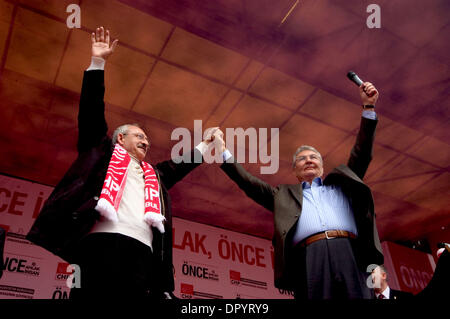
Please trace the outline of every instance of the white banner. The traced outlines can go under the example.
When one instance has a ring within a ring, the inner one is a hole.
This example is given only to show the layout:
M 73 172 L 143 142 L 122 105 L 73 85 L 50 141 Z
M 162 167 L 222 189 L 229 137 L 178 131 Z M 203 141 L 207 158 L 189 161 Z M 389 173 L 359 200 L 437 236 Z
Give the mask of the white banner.
M 238 233 L 173 217 L 173 253 L 175 277 L 175 295 L 183 299 L 206 298 L 246 299 L 251 298 L 293 298 L 292 293 L 276 289 L 273 284 L 273 249 L 269 240 Z M 45 200 L 50 194 L 53 188 L 35 183 L 0 175 L 0 227 L 7 229 L 4 257 L 5 264 L 2 278 L 0 280 L 0 299 L 11 298 L 66 299 L 69 295 L 69 288 L 65 285 L 69 275 L 66 262 L 43 249 L 30 243 L 24 238 L 39 212 Z

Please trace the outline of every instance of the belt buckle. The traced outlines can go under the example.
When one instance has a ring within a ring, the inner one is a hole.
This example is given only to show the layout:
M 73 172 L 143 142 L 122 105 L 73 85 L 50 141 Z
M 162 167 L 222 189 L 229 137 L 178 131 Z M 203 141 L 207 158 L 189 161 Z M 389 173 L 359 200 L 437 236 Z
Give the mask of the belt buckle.
M 329 231 L 325 231 L 326 239 L 331 239 L 336 238 L 336 236 L 332 237 L 331 238 L 328 234 Z

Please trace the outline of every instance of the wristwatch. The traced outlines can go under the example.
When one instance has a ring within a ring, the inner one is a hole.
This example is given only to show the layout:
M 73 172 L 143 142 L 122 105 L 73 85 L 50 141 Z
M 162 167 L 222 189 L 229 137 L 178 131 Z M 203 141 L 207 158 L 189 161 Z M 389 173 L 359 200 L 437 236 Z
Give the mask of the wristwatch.
M 367 105 L 362 105 L 362 107 L 364 110 L 367 109 L 375 108 L 375 105 L 369 105 L 371 104 Z

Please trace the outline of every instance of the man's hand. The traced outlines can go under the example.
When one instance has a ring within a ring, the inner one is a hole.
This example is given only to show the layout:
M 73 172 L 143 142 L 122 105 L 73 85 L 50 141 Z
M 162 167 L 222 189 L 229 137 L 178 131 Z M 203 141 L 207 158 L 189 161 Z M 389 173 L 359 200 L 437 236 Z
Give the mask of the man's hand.
M 204 141 L 207 145 L 208 145 L 213 142 L 214 142 L 216 149 L 216 151 L 219 151 L 223 153 L 225 150 L 225 143 L 223 139 L 223 132 L 218 128 L 220 127 L 214 127 L 207 130 L 204 135 L 205 136 Z
M 226 149 L 225 141 L 223 139 L 223 135 L 222 131 L 219 130 L 214 133 L 214 142 L 216 147 L 216 151 L 219 151 L 220 153 L 224 153 Z
M 364 105 L 375 105 L 377 100 L 379 96 L 378 92 L 372 83 L 368 82 L 364 82 L 359 88 L 359 91 L 363 106 Z
M 109 30 L 105 31 L 103 27 L 102 27 L 96 29 L 96 32 L 91 34 L 92 48 L 92 57 L 98 57 L 102 58 L 106 60 L 113 52 L 117 45 L 118 39 L 114 40 L 110 46 L 110 37 Z
M 220 131 L 222 134 L 223 135 L 222 131 L 218 128 L 220 127 L 214 127 L 206 130 L 204 134 L 204 138 L 203 142 L 204 142 L 208 145 L 212 142 L 214 141 L 215 135 L 214 135 L 216 131 Z

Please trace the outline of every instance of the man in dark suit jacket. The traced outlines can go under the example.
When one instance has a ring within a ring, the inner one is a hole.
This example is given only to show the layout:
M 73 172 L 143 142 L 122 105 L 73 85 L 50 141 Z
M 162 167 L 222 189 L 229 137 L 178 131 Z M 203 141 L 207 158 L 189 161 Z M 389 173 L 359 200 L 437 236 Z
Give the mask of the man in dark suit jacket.
M 450 243 L 438 243 L 438 259 L 435 270 L 433 276 L 427 286 L 420 292 L 414 296 L 416 299 L 441 300 L 448 300 L 450 297 L 450 292 L 449 288 L 450 282 Z
M 383 265 L 378 265 L 372 272 L 372 281 L 374 285 L 374 298 L 379 300 L 384 299 L 391 299 L 395 300 L 412 298 L 414 294 L 397 290 L 391 289 L 388 284 L 388 275 L 386 269 Z
M 110 43 L 109 32 L 100 27 L 92 35 L 92 64 L 84 74 L 78 119 L 79 132 L 78 139 L 78 157 L 55 188 L 47 200 L 27 236 L 29 240 L 71 263 L 80 265 L 81 289 L 73 288 L 70 297 L 107 297 L 132 296 L 145 297 L 150 296 L 161 297 L 174 290 L 172 259 L 172 230 L 171 207 L 168 190 L 202 162 L 202 147 L 212 141 L 211 136 L 190 153 L 184 155 L 181 162 L 176 159 L 163 162 L 153 166 L 159 186 L 159 191 L 152 197 L 159 197 L 160 214 L 165 217 L 164 230 L 148 225 L 144 220 L 144 182 L 142 164 L 150 145 L 144 130 L 136 124 L 125 124 L 115 130 L 112 140 L 107 134 L 107 124 L 105 118 L 104 89 L 104 62 L 113 52 L 118 40 Z M 115 144 L 120 144 L 130 157 L 122 198 L 117 212 L 118 218 L 117 222 L 108 220 L 99 214 L 96 208 L 102 189 L 107 182 L 105 179 Z
M 224 163 L 221 168 L 248 196 L 274 214 L 274 232 L 273 241 L 275 257 L 274 274 L 276 288 L 294 290 L 296 299 L 371 298 L 372 294 L 366 283 L 367 277 L 371 275 L 365 271 L 370 264 L 383 264 L 383 257 L 375 221 L 374 204 L 370 189 L 362 181 L 372 157 L 372 148 L 377 121 L 374 109 L 379 94 L 371 83 L 365 82 L 359 88 L 363 106 L 363 115 L 356 143 L 352 150 L 347 165 L 339 165 L 322 181 L 323 163 L 320 153 L 311 146 L 301 146 L 294 155 L 293 170 L 300 183 L 293 185 L 280 185 L 274 187 L 248 173 L 231 155 L 228 150 L 224 150 Z

